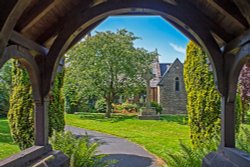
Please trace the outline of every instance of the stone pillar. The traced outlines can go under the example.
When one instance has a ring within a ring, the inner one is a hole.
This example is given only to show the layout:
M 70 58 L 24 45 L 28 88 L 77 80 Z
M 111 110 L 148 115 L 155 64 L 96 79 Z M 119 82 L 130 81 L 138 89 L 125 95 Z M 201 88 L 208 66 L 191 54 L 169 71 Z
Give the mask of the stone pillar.
M 235 102 L 228 102 L 226 97 L 222 97 L 221 102 L 222 109 L 221 122 L 222 122 L 221 127 L 221 147 L 229 147 L 234 148 L 235 146 L 235 110 Z
M 42 102 L 41 101 L 35 102 L 35 116 L 35 145 L 40 146 L 44 146 L 48 145 L 48 108 L 49 100 L 48 98 L 44 98 Z

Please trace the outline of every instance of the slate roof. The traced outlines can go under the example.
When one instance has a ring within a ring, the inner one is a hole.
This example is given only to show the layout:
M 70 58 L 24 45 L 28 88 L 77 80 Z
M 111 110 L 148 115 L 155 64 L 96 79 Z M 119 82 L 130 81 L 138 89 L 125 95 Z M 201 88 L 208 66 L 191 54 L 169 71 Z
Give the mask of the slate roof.
M 161 75 L 160 76 L 162 77 L 166 71 L 170 68 L 171 64 L 172 63 L 160 63 L 160 73 Z

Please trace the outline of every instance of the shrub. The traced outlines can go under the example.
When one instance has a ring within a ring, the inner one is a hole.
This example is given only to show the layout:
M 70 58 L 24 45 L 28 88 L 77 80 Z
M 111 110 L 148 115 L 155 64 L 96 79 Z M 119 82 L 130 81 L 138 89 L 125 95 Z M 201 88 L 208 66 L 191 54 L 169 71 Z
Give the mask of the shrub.
M 97 151 L 96 150 L 99 145 L 98 143 L 94 142 L 95 143 L 90 143 L 89 138 L 87 135 L 83 137 L 78 138 L 71 133 L 72 132 L 66 131 L 68 132 L 60 132 L 54 133 L 50 141 L 54 150 L 60 150 L 70 158 L 70 167 L 107 167 L 113 162 L 109 161 L 104 161 L 103 157 L 107 156 L 102 154 L 100 155 L 96 155 Z
M 100 98 L 102 99 L 98 99 L 95 104 L 95 110 L 100 113 L 106 113 L 107 106 L 106 102 L 104 98 Z
M 137 113 L 138 108 L 137 104 L 134 104 L 125 102 L 125 103 L 122 104 L 122 108 L 127 111 L 130 112 L 136 111 Z
M 151 103 L 151 107 L 154 107 L 156 111 L 156 113 L 157 113 L 161 114 L 162 110 L 163 110 L 161 105 L 156 102 L 152 101 Z
M 136 112 L 137 112 L 139 108 L 140 107 L 136 104 L 134 104 L 126 102 L 125 103 L 116 105 L 115 104 L 111 105 L 114 107 L 114 112 L 131 113 Z

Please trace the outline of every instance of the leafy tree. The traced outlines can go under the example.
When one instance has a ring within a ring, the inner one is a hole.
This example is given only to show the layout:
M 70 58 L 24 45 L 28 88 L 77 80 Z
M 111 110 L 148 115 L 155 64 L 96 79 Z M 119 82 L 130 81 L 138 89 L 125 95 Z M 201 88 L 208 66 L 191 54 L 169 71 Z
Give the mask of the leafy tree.
M 197 46 L 192 42 L 190 42 L 187 47 L 186 59 L 184 63 L 184 80 L 187 93 L 187 108 L 190 128 L 191 130 L 191 135 L 192 144 L 196 147 L 209 140 L 214 136 L 218 134 L 220 130 L 220 96 L 215 89 L 214 84 L 213 72 L 209 70 L 208 59 L 206 54 Z
M 12 136 L 15 142 L 19 145 L 20 149 L 25 149 L 32 146 L 34 142 L 34 103 L 32 95 L 32 90 L 30 81 L 28 73 L 26 69 L 22 68 L 18 61 L 14 60 L 12 64 L 12 84 L 10 99 L 10 106 L 8 114 L 8 118 L 10 123 L 10 127 Z M 53 88 L 50 96 L 49 113 L 49 134 L 52 135 L 52 130 L 61 131 L 64 129 L 64 120 L 63 101 L 61 93 L 60 93 L 62 85 L 63 77 L 63 73 L 58 73 L 55 80 L 54 88 Z
M 11 71 L 12 63 L 13 62 L 9 61 L 0 69 L 0 116 L 6 116 L 9 109 L 9 97 L 11 85 Z
M 240 93 L 243 105 L 242 106 L 242 115 L 241 113 L 242 119 L 241 117 L 242 122 L 245 122 L 246 111 L 247 111 L 249 103 L 250 103 L 250 64 L 245 64 L 242 69 L 239 77 Z
M 65 95 L 69 100 L 71 98 L 74 105 L 77 105 L 80 99 L 87 99 L 91 97 L 95 97 L 104 98 L 107 104 L 106 117 L 110 117 L 112 107 L 115 97 L 122 95 L 126 96 L 139 93 L 145 86 L 145 82 L 141 75 L 146 71 L 149 70 L 153 59 L 157 54 L 157 52 L 152 52 L 150 53 L 144 49 L 134 48 L 133 42 L 139 37 L 135 37 L 134 34 L 124 30 L 119 30 L 115 33 L 109 31 L 105 32 L 99 32 L 94 36 L 86 38 L 85 40 L 79 43 L 67 53 L 68 57 L 67 62 L 68 66 L 66 70 L 65 85 L 66 88 Z M 69 94 L 72 94 L 72 87 L 76 93 L 73 97 L 69 97 Z

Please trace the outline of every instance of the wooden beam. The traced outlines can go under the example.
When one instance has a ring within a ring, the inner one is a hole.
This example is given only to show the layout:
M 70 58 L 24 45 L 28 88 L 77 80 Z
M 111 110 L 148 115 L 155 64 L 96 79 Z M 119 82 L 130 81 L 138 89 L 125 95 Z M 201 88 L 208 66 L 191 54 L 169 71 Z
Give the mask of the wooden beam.
M 4 49 L 8 42 L 13 29 L 15 26 L 18 20 L 30 2 L 32 0 L 19 0 L 15 5 L 8 16 L 4 24 L 1 29 L 0 34 L 0 57 L 1 57 L 4 51 Z
M 225 11 L 237 20 L 243 25 L 246 27 L 249 27 L 249 25 L 247 21 L 242 14 L 236 5 L 230 0 L 211 0 L 208 2 L 216 4 L 221 7 L 221 9 Z
M 44 0 L 39 3 L 27 14 L 26 18 L 23 18 L 24 25 L 21 21 L 20 24 L 21 22 L 20 30 L 21 28 L 21 32 L 25 32 L 31 27 L 45 15 L 55 6 L 54 0 Z
M 43 44 L 50 39 L 54 37 L 59 33 L 62 28 L 64 24 L 65 20 L 64 20 L 65 18 L 63 17 L 61 18 L 59 18 L 59 20 L 53 24 L 48 28 L 44 30 L 44 32 L 35 39 L 36 42 L 40 44 Z
M 42 46 L 27 38 L 21 34 L 15 31 L 13 31 L 10 38 L 11 41 L 28 49 L 33 50 L 39 53 L 40 54 L 46 56 L 49 50 L 49 49 Z
M 192 17 L 194 17 L 200 20 L 201 22 L 199 24 L 203 24 L 207 26 L 210 31 L 211 31 L 226 42 L 227 42 L 233 39 L 234 37 L 234 35 L 228 32 L 222 27 L 217 23 L 212 20 L 214 19 L 211 19 L 208 17 L 199 9 L 194 5 L 191 5 L 195 2 L 191 0 L 181 0 L 178 5 L 181 5 L 183 9 L 183 10 L 188 11 L 191 13 L 192 13 Z M 192 21 L 191 20 L 189 21 L 193 23 L 191 24 L 197 24 Z M 199 16 L 199 18 L 196 17 Z M 197 16 L 194 16 L 195 15 Z
M 246 19 L 250 27 L 250 1 L 248 0 L 234 0 L 234 2 L 238 7 L 242 14 Z
M 85 29 L 77 35 L 74 39 L 74 41 L 73 39 L 67 50 L 71 48 L 73 46 L 80 40 L 85 36 L 83 35 L 85 35 L 90 31 L 92 30 L 97 26 L 104 20 L 106 19 L 103 19 L 95 23 L 91 26 Z
M 35 40 L 37 43 L 42 44 L 43 44 L 50 39 L 56 36 L 60 31 L 63 27 L 64 23 L 65 25 L 66 20 L 69 20 L 73 18 L 70 18 L 73 12 L 74 13 L 81 5 L 82 10 L 85 10 L 90 7 L 92 3 L 97 3 L 91 0 L 85 0 L 83 1 L 69 12 L 66 16 L 59 18 L 58 21 L 53 24 L 40 35 Z
M 250 41 L 250 29 L 249 29 L 243 33 L 242 34 L 231 41 L 226 45 L 224 50 L 223 53 L 225 54 L 229 54 L 231 52 L 237 51 L 237 49 L 238 49 L 243 45 L 249 41 Z
M 42 14 L 44 14 L 53 7 L 52 2 L 53 4 L 54 0 L 42 0 L 36 4 L 32 9 L 24 13 L 20 19 L 19 20 L 17 26 L 17 30 L 20 31 L 23 29 L 24 32 L 26 30 L 24 29 L 27 25 L 27 28 L 31 26 L 33 24 L 32 20 L 37 21 L 40 17 L 41 19 Z

